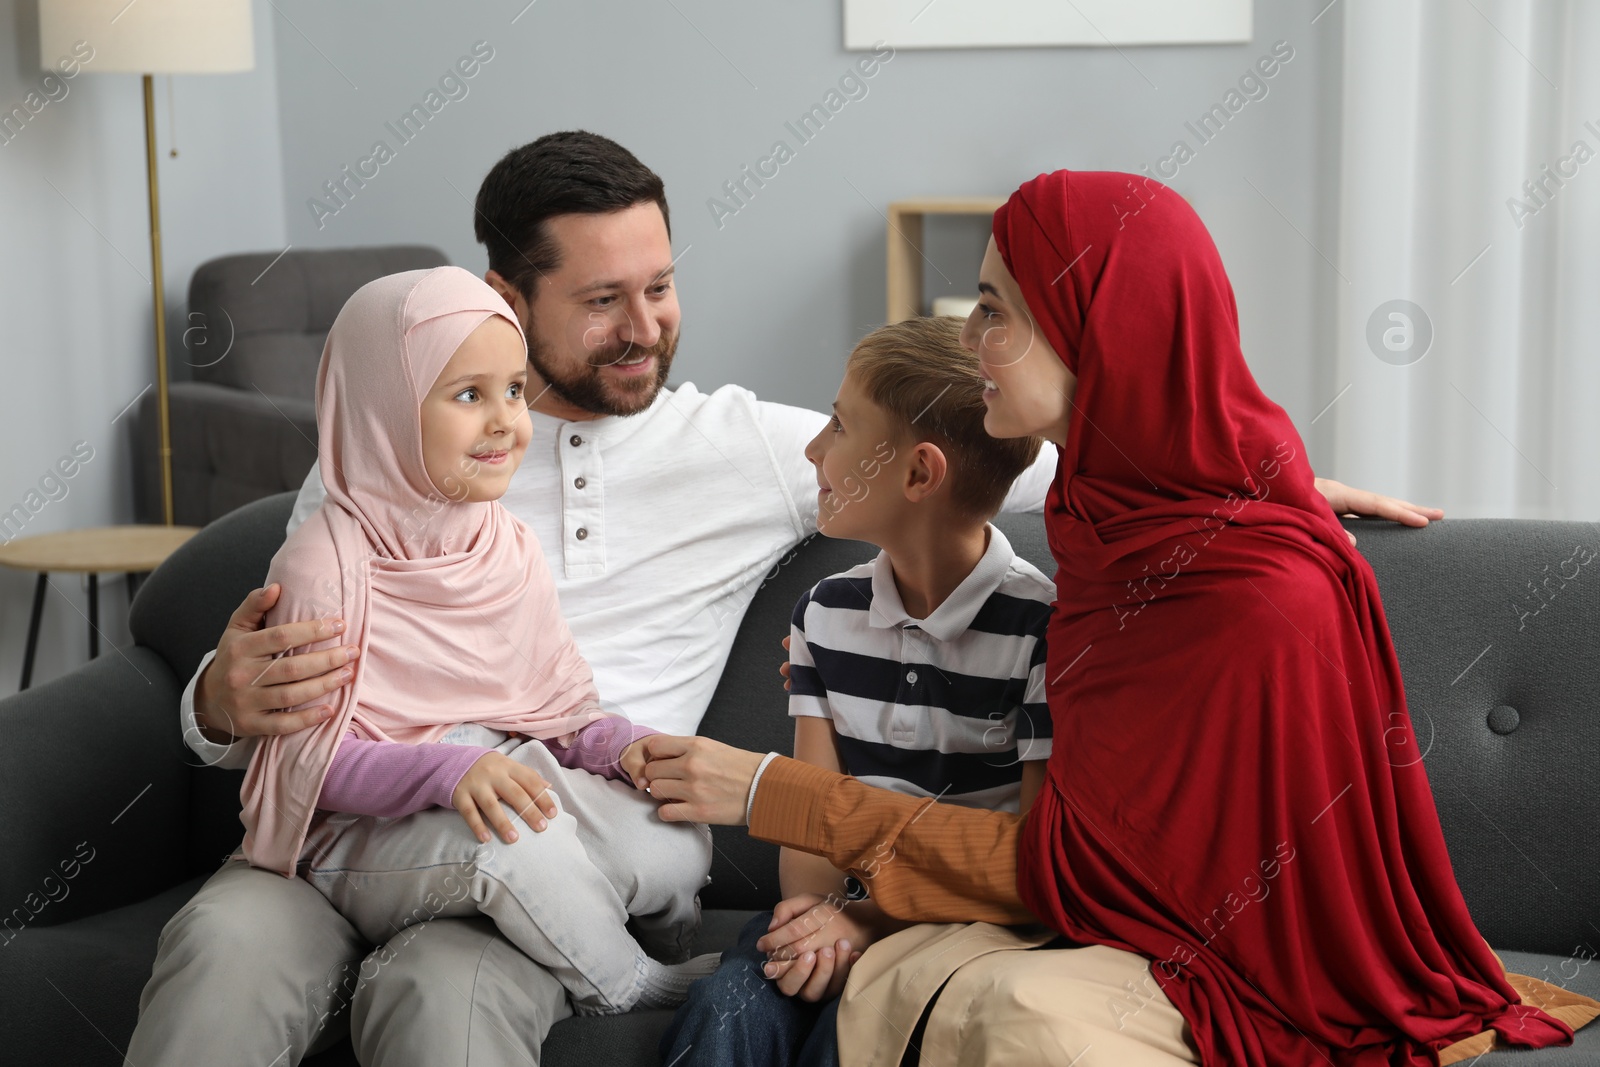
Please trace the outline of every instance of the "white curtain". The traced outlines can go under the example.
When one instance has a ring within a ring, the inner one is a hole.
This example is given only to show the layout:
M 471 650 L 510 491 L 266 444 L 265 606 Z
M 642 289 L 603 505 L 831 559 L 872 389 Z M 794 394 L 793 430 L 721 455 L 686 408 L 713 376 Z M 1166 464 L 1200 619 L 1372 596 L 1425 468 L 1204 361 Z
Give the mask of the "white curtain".
M 1600 520 L 1600 4 L 1592 0 L 1345 0 L 1342 118 L 1337 312 L 1337 378 L 1320 419 L 1333 420 L 1334 462 L 1327 468 L 1343 481 L 1442 506 L 1452 515 Z M 1430 322 L 1431 347 L 1417 359 Z

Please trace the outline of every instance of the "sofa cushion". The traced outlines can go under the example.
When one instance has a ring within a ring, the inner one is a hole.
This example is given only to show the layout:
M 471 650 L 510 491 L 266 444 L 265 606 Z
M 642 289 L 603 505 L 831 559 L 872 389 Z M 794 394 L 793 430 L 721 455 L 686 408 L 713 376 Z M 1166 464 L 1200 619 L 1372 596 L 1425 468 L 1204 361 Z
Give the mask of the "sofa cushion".
M 107 652 L 77 670 L 7 698 L 0 715 L 0 871 L 0 959 L 16 945 L 6 945 L 14 931 L 64 924 L 157 892 L 186 878 L 190 781 L 173 709 L 180 693 L 177 682 L 163 660 L 149 649 L 133 647 Z
M 204 878 L 192 879 L 142 901 L 54 927 L 28 927 L 3 947 L 5 965 L 0 968 L 0 1004 L 6 1005 L 6 1041 L 0 1061 L 9 1062 L 7 1049 L 50 1050 L 49 1063 L 82 1065 L 99 1064 L 118 1067 L 137 1021 L 139 993 L 151 973 L 159 934 L 168 919 L 195 893 Z

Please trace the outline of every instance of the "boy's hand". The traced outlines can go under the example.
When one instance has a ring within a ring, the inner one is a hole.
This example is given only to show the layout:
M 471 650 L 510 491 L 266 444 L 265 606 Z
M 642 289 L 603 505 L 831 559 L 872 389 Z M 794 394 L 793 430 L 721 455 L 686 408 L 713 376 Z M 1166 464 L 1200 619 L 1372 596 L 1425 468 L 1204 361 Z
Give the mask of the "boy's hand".
M 852 950 L 847 942 L 842 940 L 833 946 L 826 946 L 815 952 L 804 953 L 799 959 L 779 964 L 766 964 L 766 970 L 780 993 L 813 1003 L 834 999 L 841 995 L 853 966 L 861 957 L 860 950 Z
M 479 758 L 459 781 L 452 796 L 452 802 L 480 842 L 488 842 L 490 836 L 485 824 L 486 818 L 505 843 L 516 842 L 518 835 L 502 801 L 537 832 L 547 827 L 546 817 L 554 818 L 559 811 L 547 781 L 535 771 L 499 752 L 489 752 Z
M 755 946 L 769 955 L 763 972 L 785 994 L 810 1002 L 834 998 L 842 992 L 850 970 L 865 949 L 881 935 L 873 923 L 856 918 L 841 898 L 826 898 L 814 893 L 803 893 L 782 901 L 775 909 L 768 933 Z
M 637 789 L 645 789 L 648 783 L 643 777 L 647 758 L 647 752 L 643 745 L 645 738 L 641 738 L 626 747 L 621 755 L 619 762 L 622 769 Z
M 790 662 L 786 655 L 784 663 L 780 666 L 779 671 L 784 679 L 784 687 L 786 691 L 790 691 Z M 791 646 L 791 636 L 785 636 L 781 642 L 787 654 Z
M 774 961 L 792 960 L 805 953 L 845 940 L 854 948 L 863 951 L 885 933 L 869 913 L 874 907 L 863 901 L 851 902 L 837 896 L 827 898 L 815 893 L 799 893 L 782 901 L 775 907 L 768 933 L 758 940 L 756 947 Z

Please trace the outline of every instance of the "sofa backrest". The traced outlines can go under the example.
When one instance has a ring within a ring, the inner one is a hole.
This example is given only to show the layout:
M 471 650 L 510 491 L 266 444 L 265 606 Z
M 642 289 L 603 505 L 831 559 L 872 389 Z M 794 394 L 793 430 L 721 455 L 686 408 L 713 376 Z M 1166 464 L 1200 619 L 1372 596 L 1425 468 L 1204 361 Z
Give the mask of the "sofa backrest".
M 129 614 L 129 630 L 137 643 L 152 649 L 166 661 L 183 686 L 191 678 L 205 654 L 214 648 L 231 615 L 248 593 L 263 582 L 271 559 L 283 542 L 295 494 L 282 493 L 248 504 L 211 523 L 181 547 L 141 584 Z M 243 838 L 239 814 L 243 772 L 198 767 L 192 777 L 190 803 L 190 837 L 185 878 L 214 870 Z M 194 765 L 197 757 L 184 749 L 174 756 Z
M 345 302 L 361 285 L 388 274 L 449 264 L 444 252 L 430 246 L 398 245 L 333 249 L 238 254 L 212 259 L 198 267 L 191 278 L 183 356 L 196 380 L 243 389 L 258 389 L 270 396 L 313 400 L 316 372 L 328 330 Z
M 1376 574 L 1402 671 L 1409 709 L 1458 882 L 1480 931 L 1497 949 L 1594 956 L 1600 940 L 1592 913 L 1600 892 L 1600 792 L 1594 788 L 1596 755 L 1600 753 L 1600 526 L 1590 523 L 1449 518 L 1419 531 L 1380 522 L 1346 522 Z
M 1567 954 L 1600 941 L 1586 916 L 1588 903 L 1600 898 L 1600 862 L 1595 862 L 1600 796 L 1590 785 L 1600 736 L 1600 534 L 1593 525 L 1503 520 L 1448 520 L 1419 531 L 1376 522 L 1349 522 L 1377 575 L 1405 680 L 1408 702 L 1459 883 L 1481 931 L 1497 948 Z M 181 679 L 190 676 L 246 593 L 260 582 L 282 538 L 292 493 L 251 504 L 207 527 L 146 581 L 134 606 L 130 625 L 137 640 L 163 655 Z M 732 654 L 702 723 L 701 732 L 742 748 L 789 752 L 793 733 L 779 671 L 793 603 L 819 579 L 872 557 L 874 550 L 863 543 L 812 537 L 768 573 L 736 635 Z M 714 829 L 713 881 L 702 896 L 705 907 L 769 908 L 779 899 L 775 847 L 749 839 L 741 828 Z M 203 769 L 195 771 L 193 818 L 195 872 L 209 868 L 238 841 L 238 773 Z M 998 524 L 1020 555 L 1054 574 L 1039 515 L 1003 516 Z

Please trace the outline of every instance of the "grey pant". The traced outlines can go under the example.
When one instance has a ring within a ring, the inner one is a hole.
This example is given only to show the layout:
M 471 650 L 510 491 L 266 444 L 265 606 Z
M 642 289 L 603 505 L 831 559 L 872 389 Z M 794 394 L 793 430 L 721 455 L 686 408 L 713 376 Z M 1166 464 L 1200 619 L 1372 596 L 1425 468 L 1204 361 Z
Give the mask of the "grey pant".
M 227 1062 L 288 1066 L 350 1034 L 360 1061 L 372 1067 L 402 1064 L 535 1064 L 548 1027 L 571 1013 L 560 981 L 512 945 L 485 919 L 438 918 L 403 928 L 378 949 L 303 879 L 287 879 L 231 859 L 170 921 L 162 934 L 152 978 L 145 988 L 128 1063 L 143 1067 L 172 1063 Z M 560 822 L 572 825 L 562 848 L 583 844 L 589 861 L 604 877 L 602 891 L 632 917 L 639 940 L 664 959 L 687 952 L 683 908 L 698 908 L 695 892 L 706 880 L 711 844 L 705 827 L 661 823 L 652 802 L 625 784 L 551 766 L 532 764 L 553 783 L 563 813 L 541 834 L 520 823 L 518 843 L 493 842 L 501 857 L 527 844 L 531 856 Z M 456 811 L 437 809 L 391 823 L 421 819 L 442 839 L 458 838 L 469 855 L 478 845 Z M 529 743 L 523 759 L 551 758 L 542 745 Z M 609 839 L 627 847 L 604 847 Z
M 557 978 L 581 1012 L 607 1014 L 630 1010 L 644 992 L 649 956 L 627 929 L 629 917 L 651 953 L 677 963 L 686 958 L 700 919 L 698 892 L 706 881 L 710 860 L 709 840 L 688 825 L 661 822 L 653 801 L 629 784 L 562 767 L 542 743 L 505 739 L 498 749 L 548 781 L 558 809 L 570 788 L 599 784 L 584 794 L 594 817 L 583 824 L 559 811 L 539 833 L 514 815 L 518 841 L 478 843 L 456 810 L 434 808 L 395 820 L 343 814 L 318 817 L 302 854 L 302 874 L 372 943 L 391 938 L 409 925 L 433 919 L 487 915 L 513 944 Z M 493 743 L 501 734 L 468 724 L 447 736 L 455 743 Z

